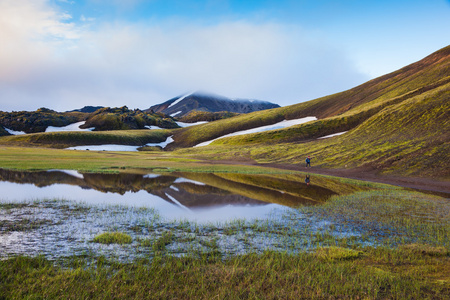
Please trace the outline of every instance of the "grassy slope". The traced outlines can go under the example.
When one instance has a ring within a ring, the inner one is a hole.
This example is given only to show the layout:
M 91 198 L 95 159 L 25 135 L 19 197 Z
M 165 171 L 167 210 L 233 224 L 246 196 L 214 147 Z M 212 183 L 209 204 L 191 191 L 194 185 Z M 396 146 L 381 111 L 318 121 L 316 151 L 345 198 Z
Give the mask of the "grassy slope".
M 15 146 L 23 146 L 36 145 L 57 148 L 64 148 L 72 146 L 85 145 L 91 145 L 114 144 L 141 146 L 150 143 L 157 143 L 165 141 L 167 137 L 173 133 L 169 130 L 130 130 L 126 131 L 80 132 L 59 132 L 39 133 L 23 135 L 0 137 L 0 144 Z
M 216 159 L 234 159 L 238 157 L 243 157 L 261 162 L 275 162 L 302 163 L 306 155 L 312 155 L 315 166 L 330 167 L 345 167 L 371 166 L 385 171 L 407 175 L 437 177 L 448 179 L 450 175 L 448 168 L 450 146 L 448 142 L 450 130 L 450 82 L 442 86 L 408 99 L 394 105 L 388 106 L 345 135 L 323 140 L 312 140 L 306 143 L 271 143 L 278 136 L 288 136 L 294 132 L 298 135 L 300 130 L 308 131 L 313 124 L 307 124 L 296 128 L 260 133 L 243 137 L 231 137 L 211 146 L 176 151 L 180 154 L 200 156 Z M 252 138 L 260 140 L 259 144 L 248 144 Z
M 252 113 L 193 127 L 189 127 L 179 131 L 174 135 L 175 143 L 171 144 L 170 149 L 178 147 L 191 147 L 201 142 L 213 139 L 229 133 L 275 123 L 287 119 L 292 119 L 310 116 L 315 116 L 320 119 L 341 116 L 334 119 L 328 120 L 326 124 L 316 122 L 314 126 L 318 126 L 316 135 L 324 135 L 342 130 L 347 130 L 355 127 L 376 113 L 387 105 L 397 102 L 449 82 L 450 66 L 450 45 L 434 53 L 420 61 L 403 68 L 397 71 L 375 79 L 352 89 L 336 94 L 310 101 L 290 106 Z

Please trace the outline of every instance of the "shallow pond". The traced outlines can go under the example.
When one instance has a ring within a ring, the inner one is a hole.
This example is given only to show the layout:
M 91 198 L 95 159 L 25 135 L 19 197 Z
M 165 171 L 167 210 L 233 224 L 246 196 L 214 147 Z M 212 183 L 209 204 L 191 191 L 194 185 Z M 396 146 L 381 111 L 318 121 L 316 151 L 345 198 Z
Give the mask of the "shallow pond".
M 450 213 L 448 202 L 438 202 L 431 196 L 400 191 L 392 187 L 375 188 L 372 184 L 324 177 L 293 174 L 167 173 L 155 174 L 96 174 L 57 170 L 42 172 L 9 171 L 0 169 L 0 258 L 18 254 L 33 255 L 41 254 L 53 259 L 80 255 L 94 257 L 102 255 L 116 259 L 127 261 L 140 257 L 152 257 L 158 251 L 165 251 L 173 255 L 210 252 L 219 253 L 224 257 L 251 252 L 261 252 L 269 249 L 292 252 L 337 242 L 366 243 L 374 244 L 380 239 L 395 236 L 402 239 L 406 236 L 412 241 L 429 237 L 435 240 L 448 240 L 448 217 Z M 132 243 L 125 245 L 112 244 L 106 245 L 92 242 L 95 236 L 105 232 L 122 232 L 132 237 Z M 420 213 L 424 216 L 424 224 L 428 226 L 429 218 L 434 219 L 430 226 L 442 226 L 419 231 L 404 221 Z M 429 232 L 438 232 L 439 236 L 432 238 Z
M 337 192 L 313 183 L 306 184 L 301 176 L 286 179 L 262 175 L 186 173 L 148 174 L 144 175 L 136 174 L 105 174 L 81 173 L 70 170 L 56 170 L 40 172 L 31 172 L 0 170 L 0 180 L 1 200 L 8 201 L 42 199 L 65 199 L 92 205 L 99 204 L 108 204 L 155 208 L 167 219 L 184 219 L 201 222 L 229 221 L 238 218 L 261 218 L 274 209 L 285 207 L 295 207 L 303 205 L 313 205 L 322 203 Z M 276 179 L 276 186 L 269 186 L 274 184 Z

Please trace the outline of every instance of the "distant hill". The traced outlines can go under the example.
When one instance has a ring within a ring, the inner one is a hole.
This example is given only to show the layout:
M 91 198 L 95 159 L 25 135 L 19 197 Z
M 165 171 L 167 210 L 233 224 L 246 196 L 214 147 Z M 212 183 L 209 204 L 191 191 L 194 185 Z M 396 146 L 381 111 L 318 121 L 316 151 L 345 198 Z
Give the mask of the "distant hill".
M 80 109 L 76 109 L 68 112 L 79 112 L 88 113 L 92 113 L 100 109 L 105 108 L 102 106 L 84 106 L 84 107 Z
M 229 98 L 217 95 L 198 92 L 194 92 L 173 98 L 161 104 L 155 105 L 146 110 L 147 111 L 161 112 L 168 115 L 179 118 L 188 114 L 192 111 L 219 112 L 228 111 L 226 112 L 241 113 L 246 113 L 280 107 L 279 105 L 270 102 L 257 100 L 239 99 L 233 100 Z
M 86 118 L 86 114 L 78 112 L 72 112 L 62 113 L 46 108 L 41 108 L 36 111 L 0 112 L 0 127 L 7 128 L 16 131 L 22 131 L 28 133 L 44 132 L 48 126 L 61 127 L 84 120 Z M 0 135 L 3 133 L 0 130 Z
M 144 126 L 156 126 L 162 128 L 177 128 L 179 127 L 172 118 L 161 113 L 156 113 L 144 112 L 138 109 L 132 110 L 129 109 L 125 106 L 118 108 L 111 108 L 107 107 L 99 109 L 89 115 L 84 125 L 80 126 L 80 128 L 88 128 L 95 127 L 95 131 L 108 130 L 119 130 L 142 129 L 147 128 Z
M 35 111 L 4 112 L 0 111 L 0 136 L 10 135 L 4 128 L 27 133 L 36 133 L 45 132 L 49 126 L 56 127 L 63 127 L 81 121 L 86 121 L 80 128 L 94 128 L 95 131 L 118 130 L 145 129 L 149 126 L 156 126 L 162 128 L 179 128 L 176 122 L 171 117 L 161 113 L 154 113 L 144 112 L 138 109 L 131 110 L 124 106 L 119 108 L 104 107 L 99 109 L 95 109 L 93 113 L 81 112 L 82 111 L 92 110 L 96 107 L 86 107 L 82 109 L 69 112 L 58 112 L 45 108 L 41 108 Z

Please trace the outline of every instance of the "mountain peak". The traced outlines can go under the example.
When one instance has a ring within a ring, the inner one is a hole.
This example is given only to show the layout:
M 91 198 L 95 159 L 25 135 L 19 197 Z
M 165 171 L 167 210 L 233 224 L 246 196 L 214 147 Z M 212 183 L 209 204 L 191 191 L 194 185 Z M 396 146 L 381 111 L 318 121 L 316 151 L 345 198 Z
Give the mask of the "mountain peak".
M 245 113 L 279 107 L 279 105 L 270 102 L 252 99 L 231 99 L 224 96 L 214 94 L 202 91 L 193 91 L 173 98 L 168 100 L 163 103 L 150 107 L 147 111 L 161 112 L 174 117 L 180 117 L 185 115 L 194 110 L 200 111 L 213 112 L 225 111 L 237 113 Z

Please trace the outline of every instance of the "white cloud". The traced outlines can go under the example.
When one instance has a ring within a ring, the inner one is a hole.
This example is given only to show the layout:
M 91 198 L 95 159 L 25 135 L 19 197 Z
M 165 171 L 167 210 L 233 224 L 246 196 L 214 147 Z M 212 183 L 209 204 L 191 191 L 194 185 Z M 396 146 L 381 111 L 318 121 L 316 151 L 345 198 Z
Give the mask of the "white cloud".
M 8 41 L 7 47 L 0 47 L 0 109 L 6 110 L 17 109 L 33 110 L 42 106 L 60 110 L 67 110 L 87 105 L 127 106 L 146 108 L 187 91 L 201 89 L 231 97 L 246 97 L 272 101 L 281 104 L 292 104 L 352 87 L 366 79 L 355 70 L 351 61 L 321 38 L 298 27 L 269 23 L 257 24 L 243 21 L 225 22 L 216 25 L 204 26 L 170 23 L 154 25 L 122 23 L 101 24 L 94 29 L 78 28 L 72 23 L 66 23 L 70 16 L 53 7 L 43 0 L 13 0 L 0 2 L 0 35 Z

